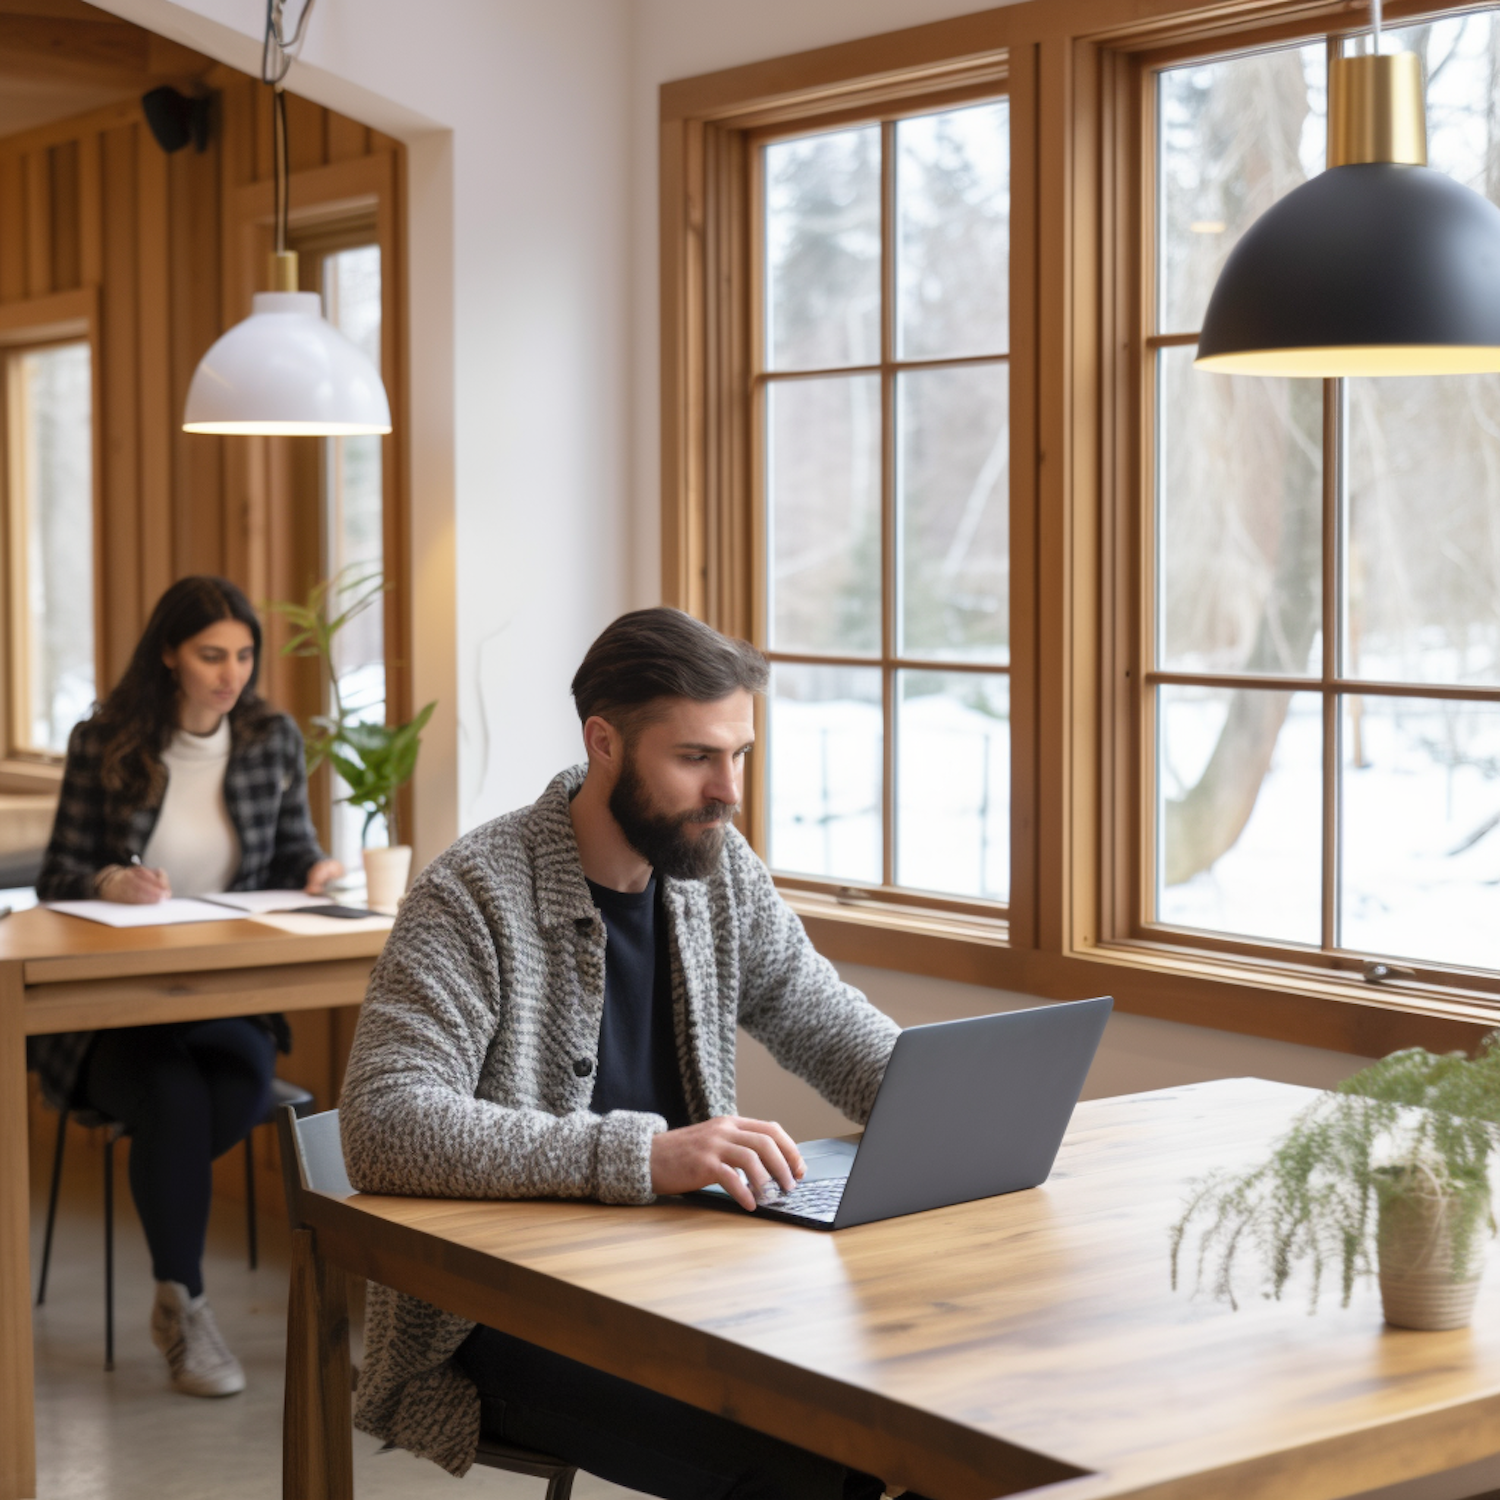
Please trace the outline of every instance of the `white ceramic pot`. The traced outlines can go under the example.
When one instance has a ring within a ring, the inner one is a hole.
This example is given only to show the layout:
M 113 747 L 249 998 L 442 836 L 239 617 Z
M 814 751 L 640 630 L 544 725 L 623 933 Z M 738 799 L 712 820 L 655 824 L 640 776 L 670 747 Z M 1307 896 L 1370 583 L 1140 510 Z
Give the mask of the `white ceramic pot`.
M 395 912 L 406 889 L 409 877 L 412 855 L 412 846 L 399 845 L 389 847 L 367 848 L 362 852 L 367 888 L 367 905 L 373 910 L 386 913 Z
M 1425 1330 L 1447 1330 L 1469 1325 L 1479 1286 L 1483 1260 L 1480 1246 L 1471 1248 L 1469 1274 L 1463 1281 L 1454 1279 L 1451 1223 L 1458 1207 L 1453 1198 L 1439 1193 L 1412 1192 L 1387 1201 L 1380 1210 L 1378 1230 L 1378 1269 L 1385 1321 L 1396 1327 Z

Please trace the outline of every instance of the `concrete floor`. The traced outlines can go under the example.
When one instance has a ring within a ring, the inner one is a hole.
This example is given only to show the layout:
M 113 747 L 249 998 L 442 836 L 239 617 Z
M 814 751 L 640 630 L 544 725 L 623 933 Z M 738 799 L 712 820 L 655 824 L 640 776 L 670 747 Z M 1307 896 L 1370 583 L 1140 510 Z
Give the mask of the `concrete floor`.
M 253 1273 L 247 1268 L 243 1211 L 238 1204 L 215 1204 L 204 1281 L 221 1329 L 248 1374 L 246 1393 L 219 1401 L 178 1396 L 167 1383 L 165 1361 L 151 1344 L 147 1322 L 154 1288 L 144 1241 L 124 1183 L 124 1148 L 119 1151 L 116 1214 L 116 1370 L 104 1373 L 102 1181 L 98 1157 L 87 1151 L 69 1152 L 46 1305 L 34 1311 L 37 1374 L 38 1496 L 43 1500 L 276 1500 L 281 1495 L 281 1432 L 287 1251 L 284 1224 L 261 1216 L 261 1266 Z M 379 1454 L 376 1440 L 355 1434 L 355 1493 L 359 1500 L 418 1500 L 440 1495 L 450 1500 L 542 1500 L 543 1481 L 477 1469 L 460 1485 L 434 1465 L 404 1453 Z M 623 1500 L 632 1493 L 582 1474 L 573 1489 L 578 1500 Z M 39 1268 L 46 1203 L 33 1173 L 32 1265 Z

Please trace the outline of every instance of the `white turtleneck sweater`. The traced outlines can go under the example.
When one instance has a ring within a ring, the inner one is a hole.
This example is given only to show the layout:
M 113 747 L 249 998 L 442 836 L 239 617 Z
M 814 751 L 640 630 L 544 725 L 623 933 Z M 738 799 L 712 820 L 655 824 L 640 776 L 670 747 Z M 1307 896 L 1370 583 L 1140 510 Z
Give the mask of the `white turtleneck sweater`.
M 230 818 L 224 796 L 224 781 L 231 745 L 229 718 L 225 715 L 214 732 L 202 737 L 177 729 L 161 757 L 169 778 L 158 818 L 142 857 L 145 865 L 165 869 L 174 896 L 194 896 L 227 891 L 238 873 L 241 857 L 238 834 Z

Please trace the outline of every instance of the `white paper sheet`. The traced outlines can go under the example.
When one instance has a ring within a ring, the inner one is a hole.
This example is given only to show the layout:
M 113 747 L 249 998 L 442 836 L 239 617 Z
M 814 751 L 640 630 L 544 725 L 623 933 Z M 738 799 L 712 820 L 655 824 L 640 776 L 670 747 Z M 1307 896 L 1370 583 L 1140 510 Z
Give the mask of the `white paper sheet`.
M 337 932 L 360 932 L 389 930 L 395 919 L 390 916 L 375 916 L 367 918 L 343 918 L 319 917 L 314 907 L 298 912 L 264 914 L 256 917 L 258 923 L 288 933 L 299 935 L 326 935 Z
M 155 903 L 138 905 L 97 900 L 86 900 L 45 903 L 50 909 L 115 928 L 133 928 L 242 919 L 248 914 L 193 898 L 171 898 Z
M 330 904 L 330 898 L 323 895 L 311 895 L 295 890 L 265 890 L 256 891 L 216 893 L 204 896 L 202 900 L 235 909 L 240 912 L 253 914 L 296 910 Z

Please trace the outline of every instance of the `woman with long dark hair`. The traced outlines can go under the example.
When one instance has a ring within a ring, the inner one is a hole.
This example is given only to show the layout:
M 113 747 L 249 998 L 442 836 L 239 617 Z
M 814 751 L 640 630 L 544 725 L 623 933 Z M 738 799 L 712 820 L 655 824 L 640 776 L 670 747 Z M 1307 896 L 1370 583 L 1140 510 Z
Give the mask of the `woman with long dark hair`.
M 236 890 L 321 889 L 343 869 L 322 852 L 309 816 L 302 739 L 293 719 L 270 708 L 255 692 L 262 647 L 261 625 L 243 593 L 226 579 L 197 575 L 177 581 L 160 599 L 118 685 L 70 737 L 60 803 L 37 889 L 41 900 L 93 898 L 134 903 Z M 151 1252 L 157 1287 L 150 1328 L 177 1390 L 197 1396 L 229 1395 L 244 1389 L 244 1371 L 222 1341 L 203 1291 L 202 1269 L 214 1159 L 244 1139 L 266 1108 L 276 1047 L 288 1045 L 285 1022 L 274 1016 L 126 1028 L 39 1038 L 32 1052 L 47 1096 L 58 1106 L 93 1109 L 125 1124 L 130 1138 L 129 1182 Z

